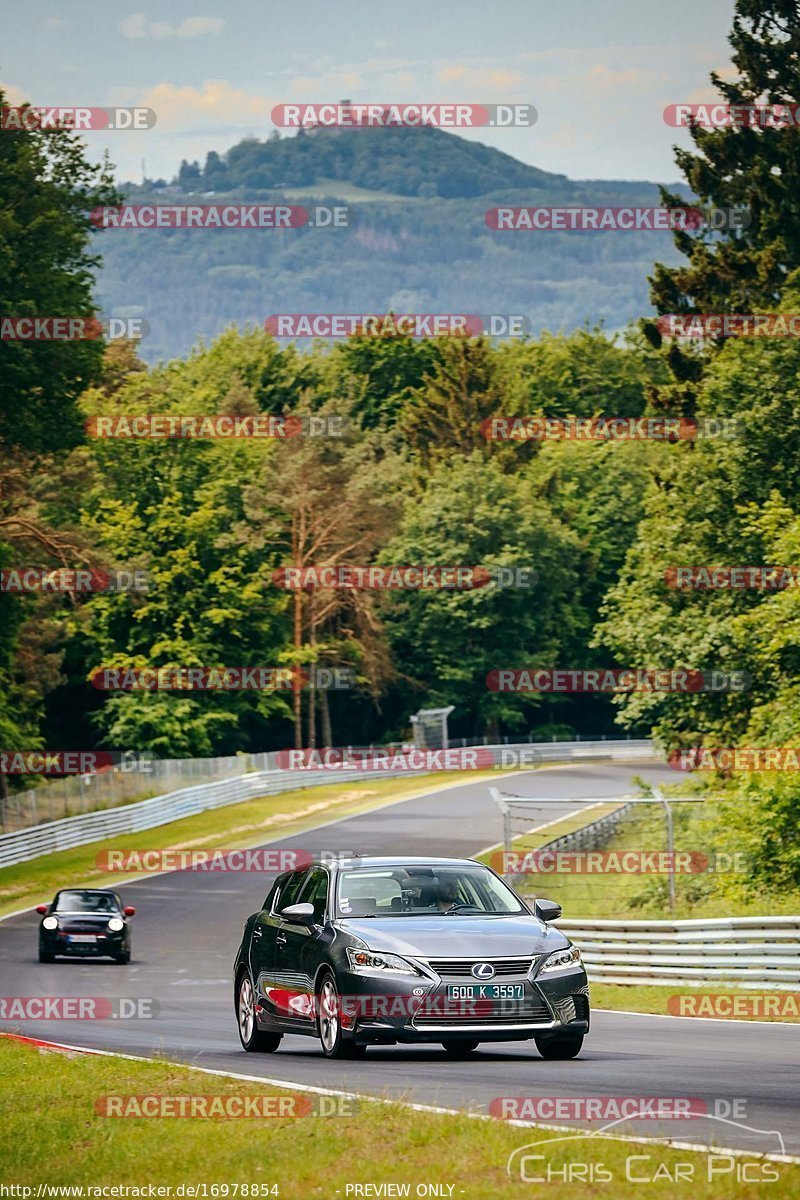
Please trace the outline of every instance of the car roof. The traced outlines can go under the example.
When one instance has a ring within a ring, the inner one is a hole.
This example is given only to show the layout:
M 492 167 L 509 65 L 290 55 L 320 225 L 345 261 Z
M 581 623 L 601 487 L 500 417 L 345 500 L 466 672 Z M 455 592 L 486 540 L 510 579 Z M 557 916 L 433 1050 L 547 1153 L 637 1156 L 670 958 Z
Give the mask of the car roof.
M 65 893 L 72 893 L 80 895 L 99 895 L 108 896 L 118 901 L 120 899 L 117 893 L 110 889 L 71 887 L 67 886 L 57 891 L 56 898 Z

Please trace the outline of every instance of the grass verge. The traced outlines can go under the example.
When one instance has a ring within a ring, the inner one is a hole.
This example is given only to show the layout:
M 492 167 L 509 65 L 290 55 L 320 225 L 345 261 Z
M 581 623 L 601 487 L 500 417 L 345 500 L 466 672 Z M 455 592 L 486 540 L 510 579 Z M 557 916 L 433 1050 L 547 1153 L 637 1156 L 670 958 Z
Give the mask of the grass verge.
M 681 987 L 677 985 L 619 985 L 595 982 L 590 985 L 592 1007 L 661 1015 L 727 1018 L 743 1020 L 774 1021 L 784 1023 L 800 1023 L 800 992 L 789 993 L 764 989 L 738 988 L 725 983 L 709 988 Z M 731 1003 L 735 1011 L 727 1012 L 728 1002 L 711 999 L 703 1003 L 703 997 L 721 997 L 732 997 Z M 684 998 L 682 1012 L 674 997 Z
M 479 782 L 497 777 L 491 769 L 484 771 L 456 771 L 411 778 L 343 782 L 311 787 L 259 798 L 213 810 L 141 832 L 98 841 L 0 869 L 0 915 L 50 900 L 57 888 L 78 885 L 115 886 L 135 876 L 98 870 L 96 857 L 107 850 L 176 849 L 201 848 L 244 849 L 294 834 L 402 799 L 408 799 L 460 782 Z
M 207 1197 L 233 1198 L 235 1185 L 259 1186 L 249 1196 L 335 1197 L 417 1194 L 418 1185 L 444 1185 L 444 1190 L 427 1194 L 488 1200 L 522 1194 L 519 1172 L 510 1180 L 505 1168 L 511 1152 L 542 1140 L 530 1153 L 544 1156 L 526 1166 L 529 1174 L 566 1170 L 579 1173 L 573 1182 L 550 1181 L 546 1193 L 555 1200 L 585 1200 L 587 1164 L 601 1163 L 614 1182 L 608 1194 L 619 1200 L 641 1196 L 641 1185 L 626 1175 L 657 1177 L 650 1185 L 648 1196 L 701 1200 L 754 1199 L 763 1194 L 763 1183 L 738 1181 L 746 1163 L 751 1179 L 773 1177 L 768 1194 L 778 1200 L 798 1193 L 800 1169 L 797 1165 L 715 1155 L 607 1139 L 556 1141 L 564 1134 L 459 1116 L 414 1111 L 399 1105 L 358 1102 L 352 1115 L 233 1119 L 229 1118 L 107 1117 L 97 1114 L 96 1103 L 107 1096 L 292 1096 L 291 1090 L 210 1076 L 171 1064 L 38 1051 L 30 1046 L 0 1038 L 0 1104 L 4 1125 L 2 1181 L 26 1187 L 79 1185 L 86 1187 L 107 1185 L 172 1187 L 207 1185 Z M 409 1185 L 409 1192 L 374 1188 L 379 1184 Z M 683 1183 L 673 1181 L 682 1163 Z M 374 1185 L 371 1190 L 352 1190 L 358 1185 Z

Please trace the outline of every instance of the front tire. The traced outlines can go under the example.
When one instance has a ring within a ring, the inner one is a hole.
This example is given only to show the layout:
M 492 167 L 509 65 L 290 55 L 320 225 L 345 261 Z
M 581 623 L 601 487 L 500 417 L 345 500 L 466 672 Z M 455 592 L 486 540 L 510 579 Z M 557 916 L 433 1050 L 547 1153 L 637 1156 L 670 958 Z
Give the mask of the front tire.
M 257 1026 L 255 1007 L 255 995 L 250 977 L 244 972 L 240 977 L 237 989 L 236 1003 L 237 1023 L 241 1043 L 246 1052 L 273 1052 L 277 1050 L 282 1038 L 282 1034 L 260 1031 Z
M 317 994 L 317 1030 L 323 1052 L 326 1057 L 333 1059 L 355 1059 L 362 1058 L 366 1051 L 366 1046 L 344 1038 L 340 1016 L 341 1010 L 340 999 L 334 977 L 330 972 L 326 972 L 322 977 Z
M 540 1054 L 544 1059 L 555 1060 L 565 1060 L 574 1058 L 580 1053 L 584 1039 L 584 1034 L 562 1034 L 546 1039 L 535 1039 Z
M 452 1039 L 442 1042 L 443 1047 L 450 1056 L 457 1058 L 467 1057 L 471 1053 L 478 1047 L 479 1043 L 477 1040 L 455 1039 Z
M 48 964 L 53 963 L 55 959 L 55 955 L 52 953 L 48 953 L 39 948 L 38 957 L 38 962 Z
M 126 965 L 130 962 L 130 949 L 113 956 L 115 962 L 119 964 Z

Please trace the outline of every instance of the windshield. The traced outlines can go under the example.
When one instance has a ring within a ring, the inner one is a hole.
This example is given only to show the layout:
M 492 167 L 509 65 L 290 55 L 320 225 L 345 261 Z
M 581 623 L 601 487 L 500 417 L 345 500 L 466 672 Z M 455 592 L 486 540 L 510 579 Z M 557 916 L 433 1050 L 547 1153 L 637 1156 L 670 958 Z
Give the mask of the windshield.
M 54 907 L 56 911 L 66 912 L 87 913 L 96 912 L 100 913 L 115 912 L 119 911 L 119 906 L 115 897 L 109 893 L 85 891 L 64 891 L 59 894 Z
M 345 870 L 338 875 L 337 914 L 342 917 L 395 917 L 452 914 L 474 915 L 478 913 L 495 915 L 520 914 L 528 911 L 507 886 L 486 868 L 476 864 L 472 866 L 417 866 Z

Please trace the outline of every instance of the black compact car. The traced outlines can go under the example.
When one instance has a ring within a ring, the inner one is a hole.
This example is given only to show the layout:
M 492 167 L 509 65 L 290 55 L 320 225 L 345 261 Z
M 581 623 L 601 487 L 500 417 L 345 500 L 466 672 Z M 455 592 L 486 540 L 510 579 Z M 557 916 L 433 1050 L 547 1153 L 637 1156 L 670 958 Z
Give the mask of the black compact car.
M 470 1053 L 479 1043 L 534 1039 L 543 1058 L 566 1059 L 578 1055 L 590 1022 L 588 983 L 578 949 L 550 923 L 562 914 L 558 904 L 538 899 L 532 911 L 491 869 L 472 860 L 368 857 L 313 864 L 278 877 L 259 911 L 248 917 L 234 964 L 234 996 L 240 1039 L 246 1051 L 275 1051 L 285 1034 L 316 1035 L 329 1058 L 360 1057 L 368 1044 L 439 1043 L 454 1055 Z
M 135 907 L 124 906 L 116 893 L 103 889 L 66 889 L 58 892 L 50 905 L 39 905 L 36 911 L 43 916 L 39 928 L 39 962 L 52 963 L 56 956 L 81 957 L 97 957 L 108 956 L 123 964 L 130 962 L 131 938 L 128 918 L 134 915 Z

